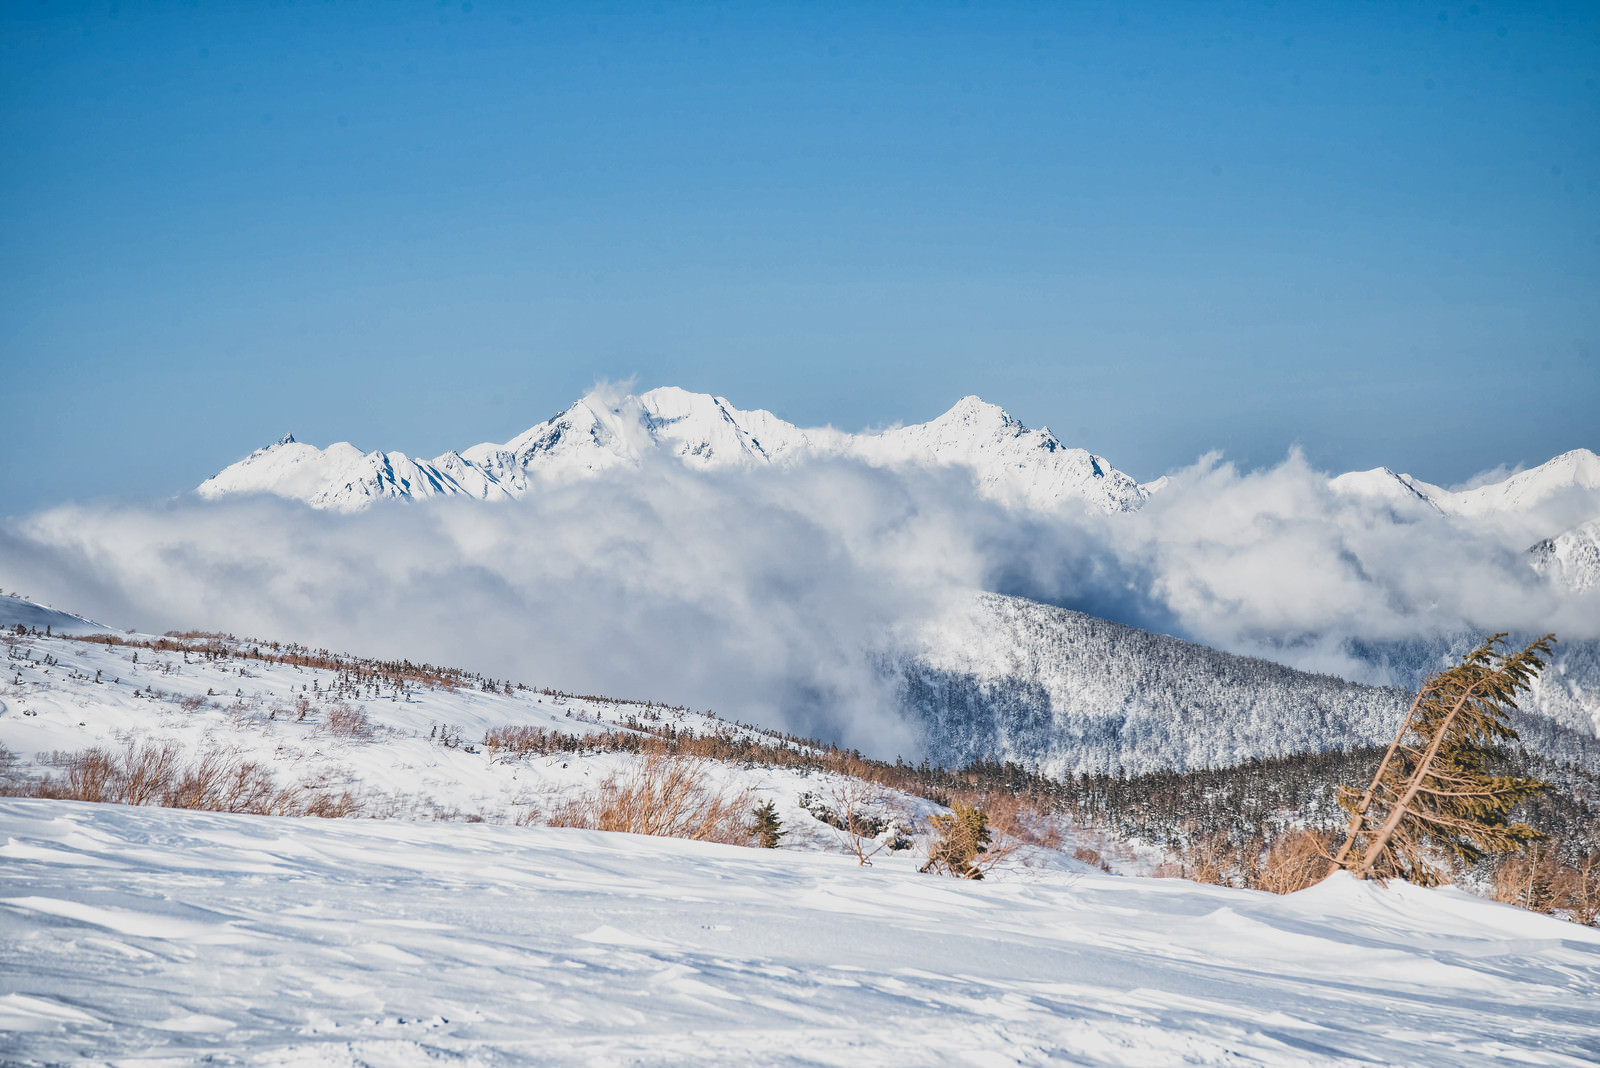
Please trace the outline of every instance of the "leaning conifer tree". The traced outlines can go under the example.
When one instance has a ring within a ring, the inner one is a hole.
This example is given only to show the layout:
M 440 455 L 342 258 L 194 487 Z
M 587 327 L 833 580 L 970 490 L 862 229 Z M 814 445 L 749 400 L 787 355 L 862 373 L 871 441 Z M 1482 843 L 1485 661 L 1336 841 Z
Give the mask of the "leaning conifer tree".
M 1438 853 L 1472 863 L 1491 853 L 1514 849 L 1543 835 L 1521 822 L 1507 822 L 1510 811 L 1521 801 L 1548 788 L 1549 784 L 1533 778 L 1492 774 L 1489 767 L 1501 743 L 1519 737 L 1506 720 L 1519 692 L 1526 690 L 1548 659 L 1554 635 L 1547 635 L 1516 654 L 1500 652 L 1506 634 L 1492 636 L 1454 667 L 1435 673 L 1424 682 L 1365 792 L 1341 786 L 1338 801 L 1350 815 L 1345 841 L 1333 862 L 1363 879 L 1399 877 L 1423 885 L 1435 885 L 1442 877 L 1430 861 Z

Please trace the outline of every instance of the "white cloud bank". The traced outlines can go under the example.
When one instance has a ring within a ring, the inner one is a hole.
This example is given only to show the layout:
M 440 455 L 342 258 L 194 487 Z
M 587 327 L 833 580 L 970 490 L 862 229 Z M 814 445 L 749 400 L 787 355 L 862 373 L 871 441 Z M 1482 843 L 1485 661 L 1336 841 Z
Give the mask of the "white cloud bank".
M 154 506 L 66 505 L 7 521 L 0 533 L 0 584 L 117 625 L 152 630 L 199 627 L 467 666 L 490 675 L 572 690 L 676 701 L 885 753 L 915 750 L 867 656 L 976 588 L 1023 595 L 1241 652 L 1276 651 L 1275 658 L 1310 668 L 1351 671 L 1342 642 L 1508 629 L 1600 638 L 1600 597 L 1561 592 L 1531 571 L 1516 533 L 1450 520 L 1422 507 L 1338 495 L 1297 453 L 1271 469 L 1246 473 L 1210 457 L 1181 472 L 1137 514 L 1049 516 L 1013 511 L 979 496 L 961 471 L 885 470 L 847 462 L 820 462 L 783 469 L 698 474 L 671 463 L 651 464 L 499 505 L 447 499 L 339 515 L 272 498 L 186 499 Z

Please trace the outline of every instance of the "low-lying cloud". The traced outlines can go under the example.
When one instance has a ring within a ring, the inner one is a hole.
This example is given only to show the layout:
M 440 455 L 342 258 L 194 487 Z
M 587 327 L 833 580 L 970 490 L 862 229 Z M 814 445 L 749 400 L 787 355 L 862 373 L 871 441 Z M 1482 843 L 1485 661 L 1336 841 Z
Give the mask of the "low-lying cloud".
M 450 663 L 535 685 L 685 703 L 879 752 L 916 750 L 872 659 L 979 588 L 1026 596 L 1241 652 L 1265 653 L 1305 667 L 1359 674 L 1344 642 L 1498 630 L 1553 630 L 1565 637 L 1600 638 L 1600 598 L 1563 592 L 1540 578 L 1504 531 L 1468 525 L 1399 503 L 1338 496 L 1298 453 L 1273 468 L 1247 473 L 1209 457 L 1180 473 L 1136 515 L 1018 513 L 980 496 L 962 470 L 886 470 L 838 460 L 771 470 L 698 473 L 664 461 L 494 505 L 447 499 L 339 515 L 272 498 L 186 499 L 154 505 L 67 505 L 7 521 L 0 535 L 0 584 L 112 624 L 150 630 L 213 628 L 366 653 Z

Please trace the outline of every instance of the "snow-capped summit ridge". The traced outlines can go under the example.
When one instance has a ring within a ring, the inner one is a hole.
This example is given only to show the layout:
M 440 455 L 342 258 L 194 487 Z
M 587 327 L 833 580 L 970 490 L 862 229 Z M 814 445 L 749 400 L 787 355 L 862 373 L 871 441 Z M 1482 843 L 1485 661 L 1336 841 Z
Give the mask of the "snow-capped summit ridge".
M 286 437 L 204 481 L 196 492 L 208 499 L 235 492 L 267 492 L 338 510 L 358 510 L 376 500 L 465 495 L 487 500 L 521 496 L 536 487 L 642 464 L 650 457 L 663 457 L 693 469 L 752 468 L 823 458 L 850 458 L 878 466 L 954 467 L 968 470 L 984 493 L 1009 503 L 1049 509 L 1071 502 L 1111 513 L 1140 508 L 1149 492 L 1098 455 L 1063 445 L 1047 429 L 1031 430 L 999 406 L 969 394 L 930 422 L 854 434 L 828 427 L 800 428 L 763 409 L 740 410 L 723 397 L 665 385 L 634 396 L 596 390 L 554 416 L 503 443 L 486 442 L 427 461 L 392 453 L 362 453 L 346 442 L 321 450 Z

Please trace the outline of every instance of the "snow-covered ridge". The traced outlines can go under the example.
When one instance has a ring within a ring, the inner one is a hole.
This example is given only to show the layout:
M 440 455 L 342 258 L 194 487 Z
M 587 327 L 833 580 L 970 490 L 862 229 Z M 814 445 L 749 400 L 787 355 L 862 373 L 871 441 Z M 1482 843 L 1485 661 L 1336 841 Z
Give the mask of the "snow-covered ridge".
M 100 623 L 29 600 L 14 593 L 0 596 L 0 631 L 7 631 L 19 626 L 29 630 L 46 631 L 53 634 L 68 635 L 106 633 L 110 630 Z
M 1002 409 L 971 395 L 931 422 L 854 435 L 828 427 L 799 428 L 764 410 L 742 411 L 720 397 L 666 387 L 618 399 L 591 394 L 559 414 L 504 443 L 485 443 L 425 461 L 396 452 L 362 452 L 345 441 L 321 450 L 287 436 L 206 479 L 196 493 L 212 499 L 231 493 L 266 492 L 337 510 L 359 510 L 377 500 L 462 495 L 489 501 L 521 496 L 535 489 L 662 456 L 698 470 L 783 464 L 821 458 L 852 458 L 876 465 L 920 465 L 968 469 L 985 494 L 1010 503 L 1050 509 L 1075 501 L 1108 513 L 1137 510 L 1151 491 L 1098 455 L 1062 444 L 1047 428 L 1029 429 Z
M 1560 494 L 1600 495 L 1600 457 L 1590 450 L 1581 448 L 1561 454 L 1543 464 L 1491 483 L 1454 492 L 1384 467 L 1341 475 L 1331 480 L 1332 489 L 1344 495 L 1373 497 L 1408 505 L 1415 505 L 1447 515 L 1470 518 L 1526 512 Z
M 427 460 L 395 452 L 364 452 L 345 441 L 320 449 L 286 436 L 207 479 L 196 490 L 205 499 L 236 493 L 270 493 L 338 511 L 358 511 L 378 500 L 462 496 L 491 501 L 519 497 L 538 489 L 663 457 L 693 470 L 766 467 L 827 458 L 853 459 L 879 466 L 953 467 L 969 472 L 984 495 L 1016 505 L 1051 511 L 1071 502 L 1107 513 L 1135 512 L 1168 482 L 1164 477 L 1142 485 L 1089 450 L 1067 447 L 1046 428 L 1030 429 L 1000 407 L 969 395 L 931 422 L 853 434 L 829 427 L 801 428 L 763 410 L 739 410 L 723 397 L 666 387 L 620 398 L 598 391 L 504 443 L 487 442 Z M 1600 512 L 1600 456 L 1583 447 L 1497 481 L 1461 490 L 1449 490 L 1386 467 L 1337 475 L 1329 485 L 1339 496 L 1377 500 L 1397 509 L 1467 520 L 1529 515 L 1563 500 L 1571 516 L 1554 530 Z

